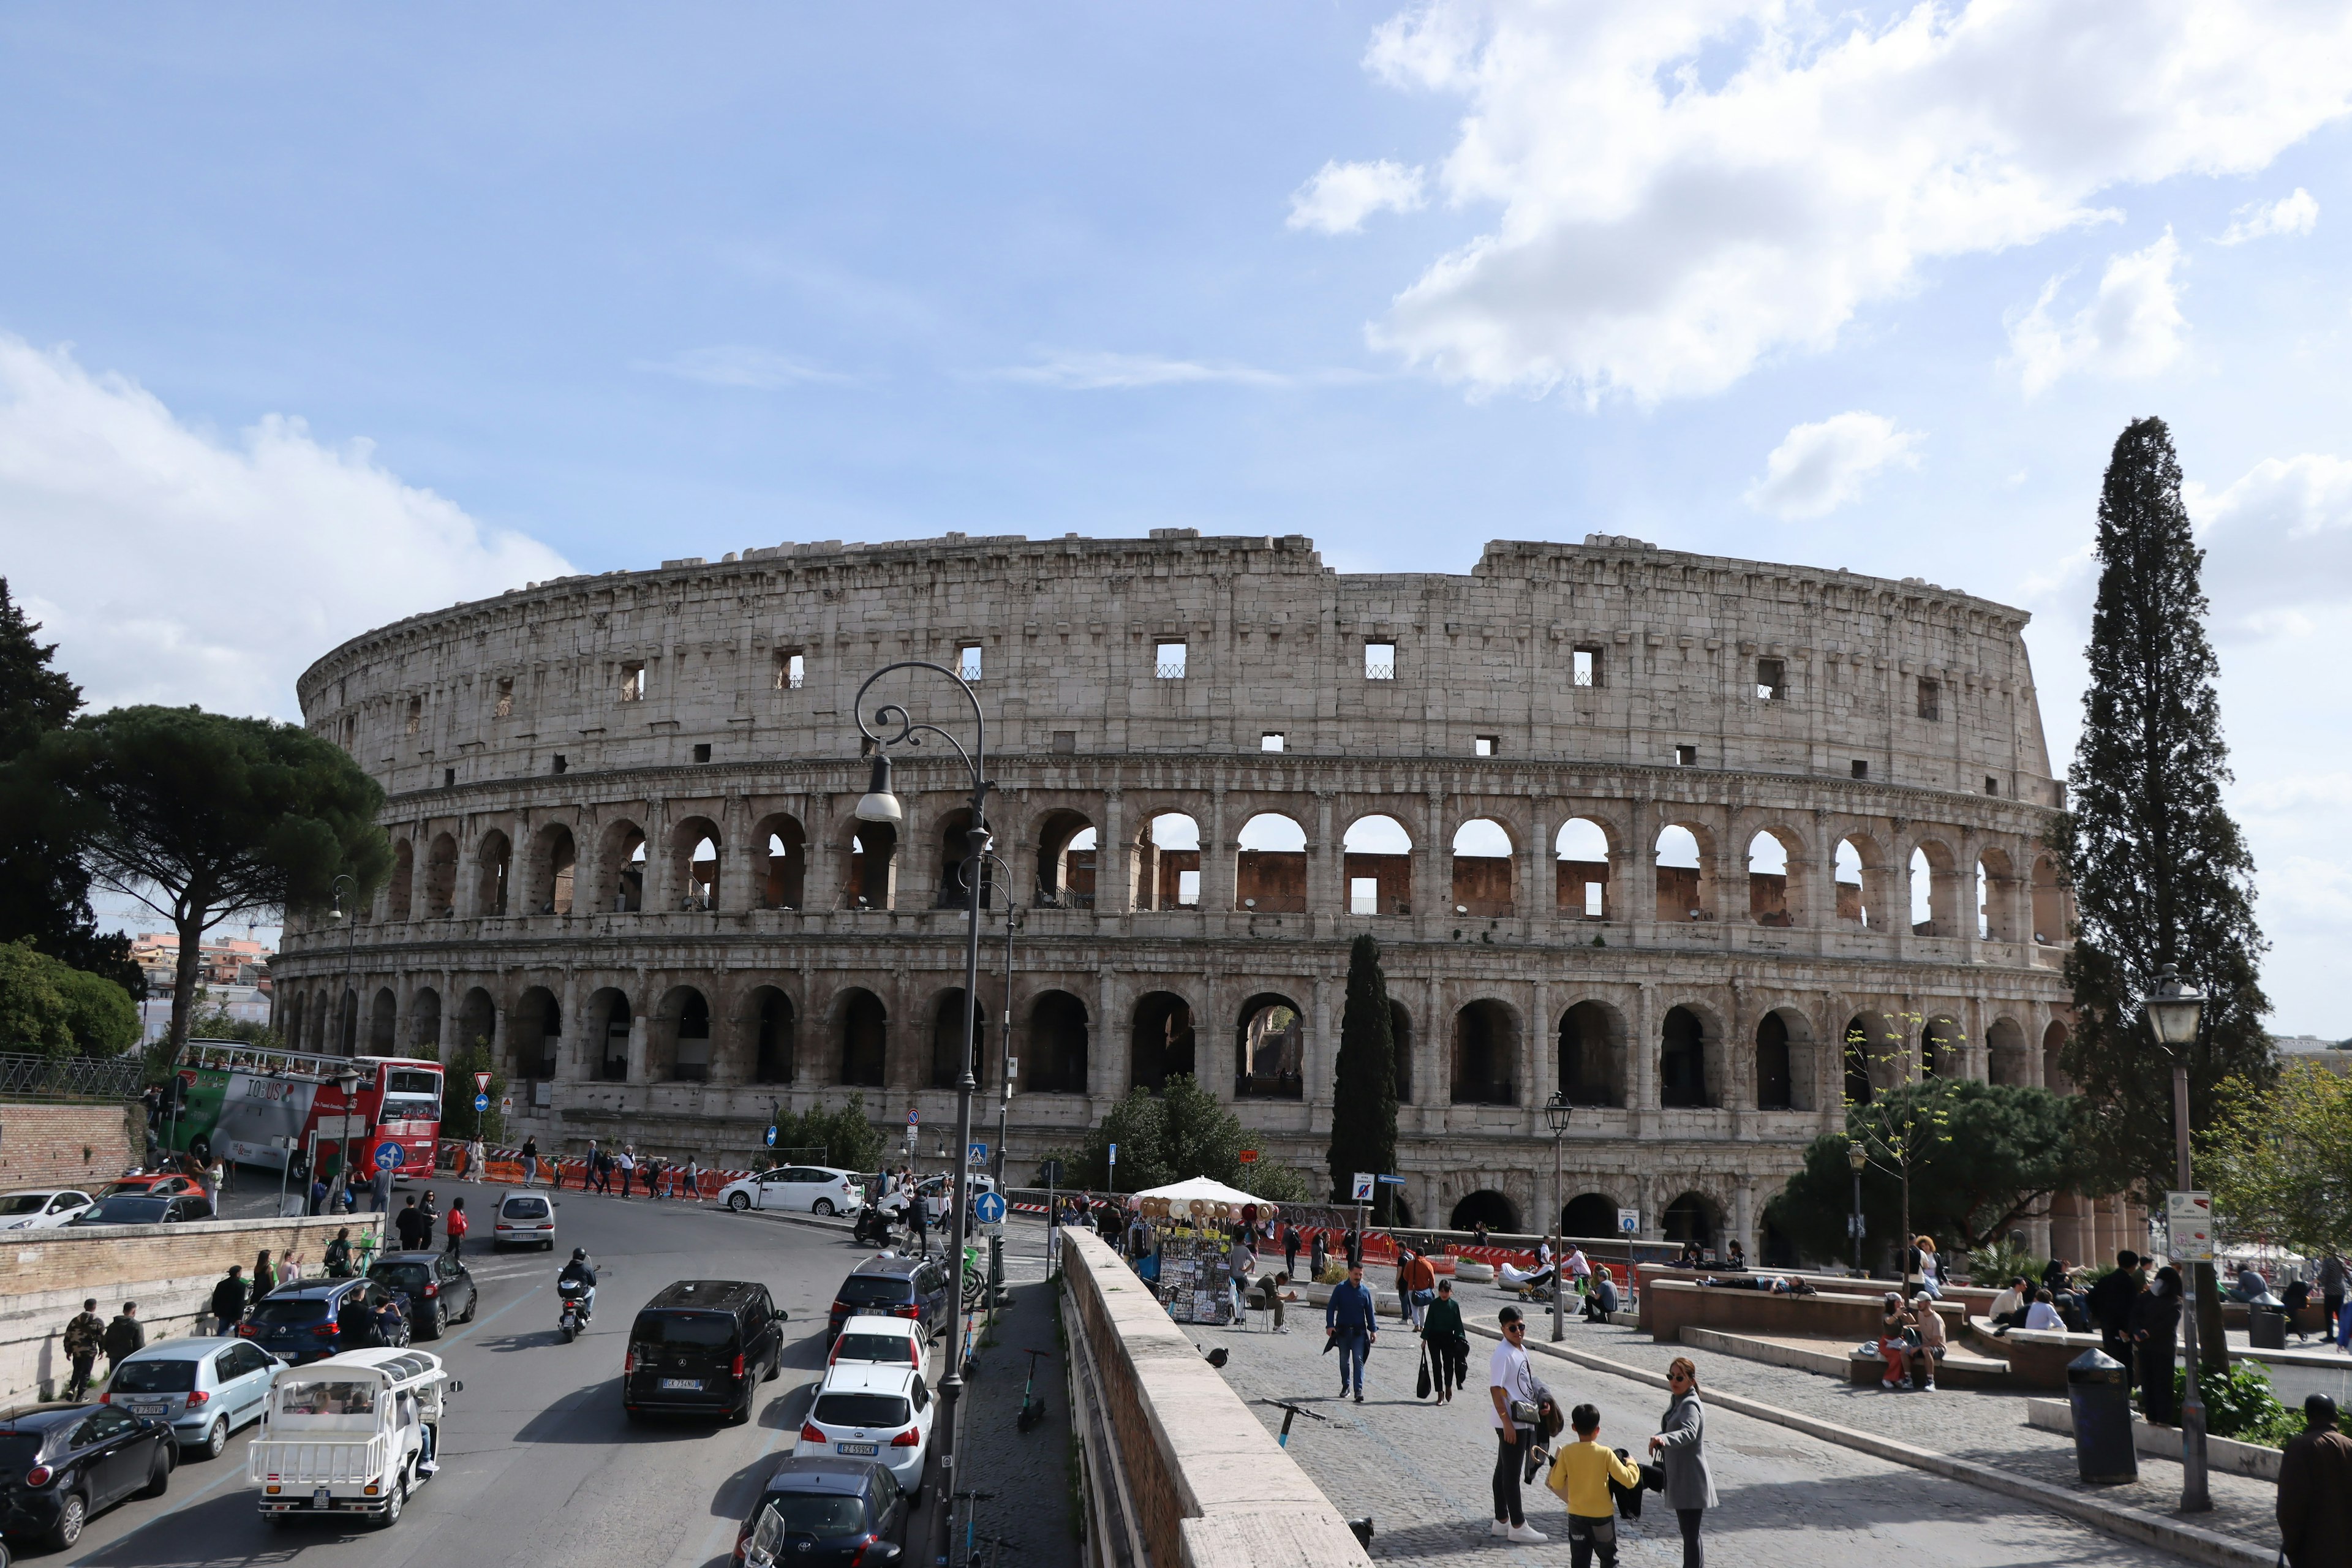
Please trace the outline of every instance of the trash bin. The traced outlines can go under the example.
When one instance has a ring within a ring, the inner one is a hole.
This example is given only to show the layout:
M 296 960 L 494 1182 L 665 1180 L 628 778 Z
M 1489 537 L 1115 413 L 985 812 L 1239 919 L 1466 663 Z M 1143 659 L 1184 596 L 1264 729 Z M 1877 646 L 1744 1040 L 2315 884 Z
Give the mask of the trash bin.
M 2097 1484 L 2133 1481 L 2138 1478 L 2129 1384 L 2125 1365 L 2094 1348 L 2067 1363 L 2068 1388 L 2080 1477 L 2084 1482 Z
M 2282 1350 L 2285 1348 L 2286 1316 L 2283 1310 L 2255 1304 L 2250 1310 L 2250 1347 L 2255 1349 Z

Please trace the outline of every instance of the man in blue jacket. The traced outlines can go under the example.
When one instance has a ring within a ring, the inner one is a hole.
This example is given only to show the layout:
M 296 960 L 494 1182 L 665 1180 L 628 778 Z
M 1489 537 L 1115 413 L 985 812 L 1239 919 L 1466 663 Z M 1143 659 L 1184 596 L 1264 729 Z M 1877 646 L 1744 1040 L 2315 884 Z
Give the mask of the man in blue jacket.
M 1356 1403 L 1363 1403 L 1362 1376 L 1366 1355 L 1377 1337 L 1377 1323 L 1373 1298 L 1363 1283 L 1361 1262 L 1351 1262 L 1346 1280 L 1333 1289 L 1326 1311 L 1328 1348 L 1336 1347 L 1341 1354 L 1342 1397 L 1352 1390 Z

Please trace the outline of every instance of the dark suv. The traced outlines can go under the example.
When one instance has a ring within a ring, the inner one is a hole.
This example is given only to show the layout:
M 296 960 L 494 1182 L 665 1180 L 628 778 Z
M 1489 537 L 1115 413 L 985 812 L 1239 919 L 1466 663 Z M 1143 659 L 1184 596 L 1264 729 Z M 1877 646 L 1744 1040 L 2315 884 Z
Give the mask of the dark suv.
M 877 1568 L 898 1562 L 909 1508 L 906 1496 L 888 1469 L 870 1460 L 822 1457 L 796 1457 L 784 1459 L 767 1480 L 740 1530 L 732 1561 L 744 1563 L 747 1548 L 756 1538 L 776 1561 L 794 1568 Z M 772 1509 L 777 1518 L 763 1527 L 762 1516 Z M 788 1542 L 793 1549 L 788 1557 L 776 1550 Z
M 856 1268 L 843 1281 L 830 1311 L 826 1340 L 828 1346 L 852 1315 L 899 1317 L 921 1322 L 927 1334 L 935 1335 L 946 1326 L 953 1306 L 949 1268 L 942 1258 L 878 1255 Z
M 161 1496 L 166 1491 L 178 1450 L 167 1423 L 99 1405 L 54 1405 L 18 1410 L 0 1425 L 0 1527 L 9 1537 L 37 1535 L 54 1549 L 71 1549 L 92 1516 L 131 1495 Z
M 236 1331 L 239 1337 L 252 1341 L 289 1364 L 302 1364 L 349 1350 L 364 1348 L 376 1342 L 373 1331 L 362 1344 L 349 1343 L 338 1322 L 345 1302 L 356 1291 L 362 1295 L 371 1322 L 389 1293 L 382 1282 L 365 1278 L 328 1281 L 275 1291 L 252 1306 Z
M 655 1413 L 717 1414 L 731 1423 L 750 1418 L 757 1382 L 774 1378 L 780 1370 L 785 1312 L 775 1306 L 765 1286 L 741 1281 L 696 1280 L 675 1283 L 659 1292 L 638 1313 L 630 1330 L 623 1379 L 624 1406 L 630 1419 Z

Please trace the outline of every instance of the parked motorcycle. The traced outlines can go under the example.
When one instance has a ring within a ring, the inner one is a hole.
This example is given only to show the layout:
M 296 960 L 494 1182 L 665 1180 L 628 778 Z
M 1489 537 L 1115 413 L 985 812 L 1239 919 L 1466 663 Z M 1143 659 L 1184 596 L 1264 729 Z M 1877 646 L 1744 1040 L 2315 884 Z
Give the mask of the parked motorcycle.
M 892 1244 L 893 1226 L 891 1214 L 869 1203 L 861 1206 L 854 1219 L 853 1238 L 857 1245 L 887 1247 Z
M 558 1326 L 565 1342 L 570 1342 L 584 1329 L 588 1314 L 585 1299 L 589 1289 L 583 1280 L 565 1279 L 558 1282 L 560 1307 Z

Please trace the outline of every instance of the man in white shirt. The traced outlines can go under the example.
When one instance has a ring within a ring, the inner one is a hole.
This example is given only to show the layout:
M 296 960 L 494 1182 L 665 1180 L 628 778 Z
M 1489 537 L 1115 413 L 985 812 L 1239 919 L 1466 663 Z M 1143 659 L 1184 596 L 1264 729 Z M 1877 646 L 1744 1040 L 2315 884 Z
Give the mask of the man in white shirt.
M 1548 1538 L 1525 1524 L 1521 1496 L 1523 1466 L 1535 1436 L 1533 1427 L 1513 1422 L 1509 1407 L 1514 1401 L 1536 1404 L 1543 1391 L 1531 1372 L 1524 1346 L 1526 1325 L 1518 1308 L 1506 1305 L 1497 1315 L 1503 1338 L 1490 1357 L 1489 1380 L 1492 1408 L 1490 1418 L 1499 1447 L 1492 1481 L 1495 1518 L 1489 1534 L 1518 1543 L 1540 1543 Z

